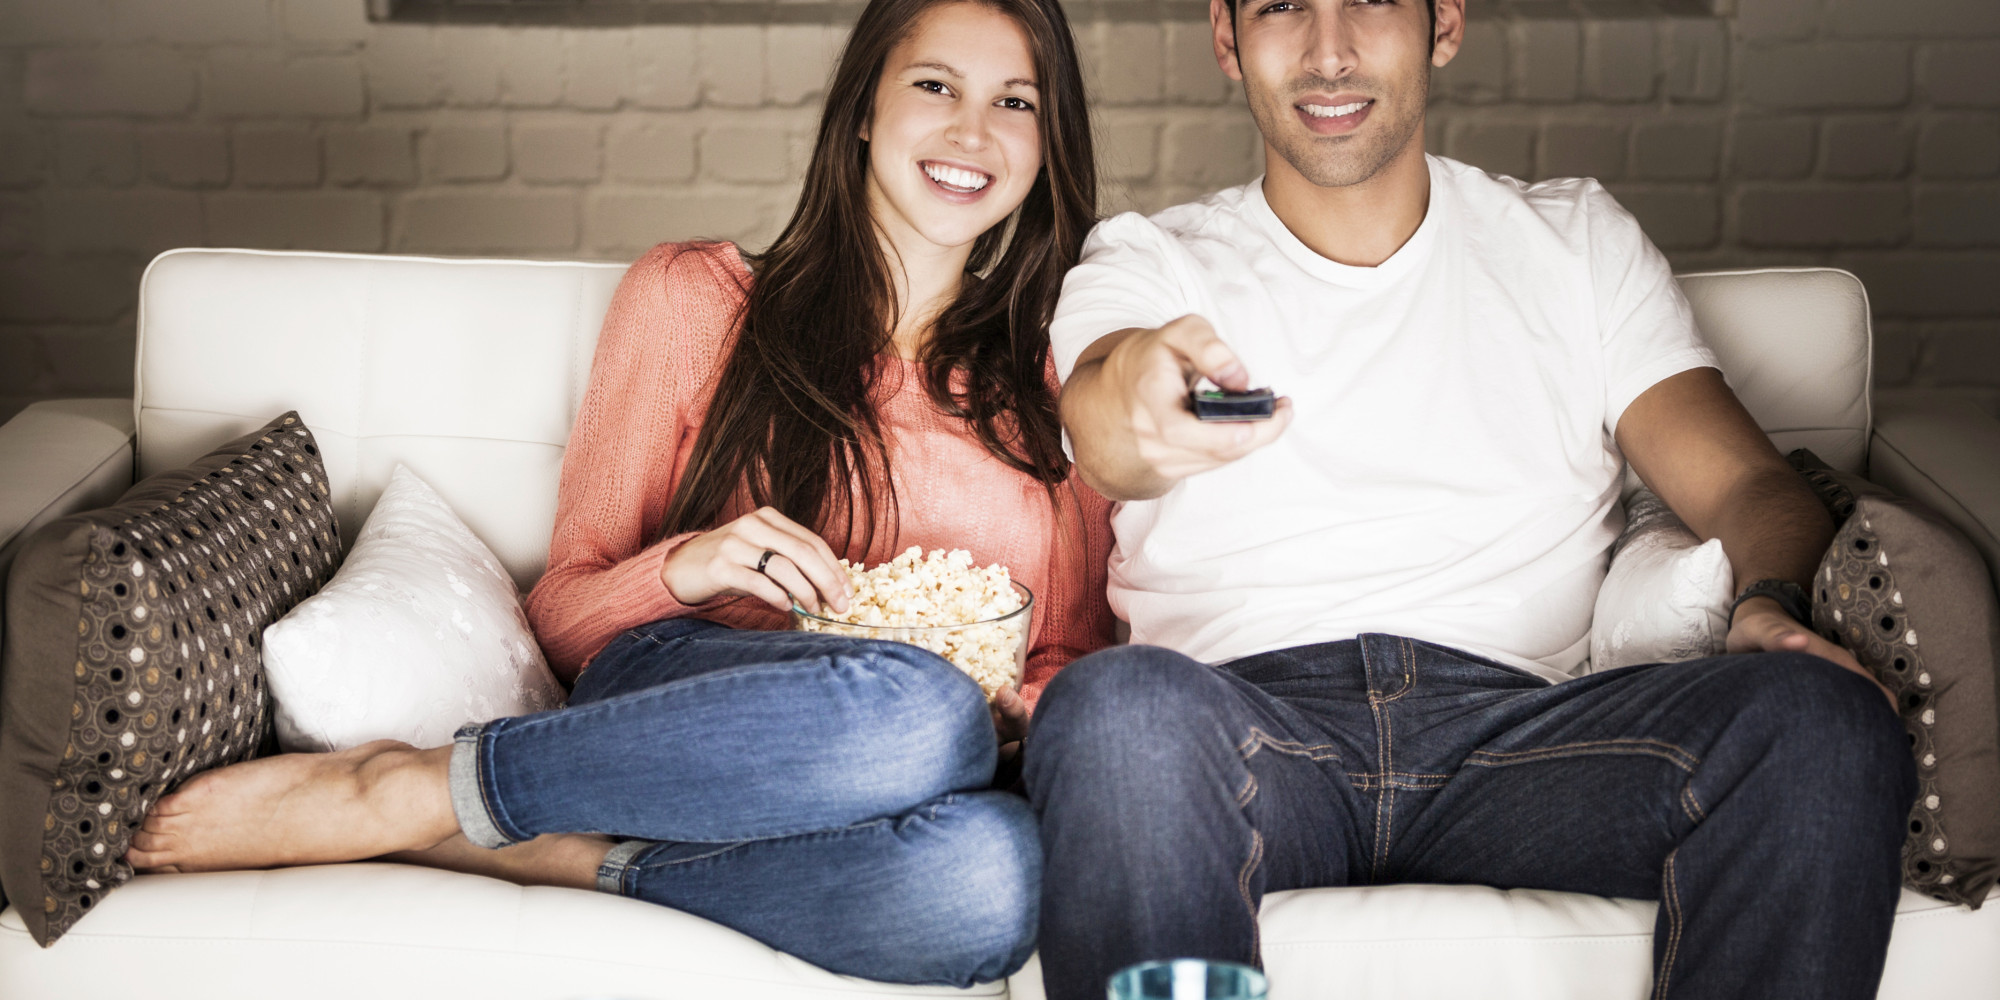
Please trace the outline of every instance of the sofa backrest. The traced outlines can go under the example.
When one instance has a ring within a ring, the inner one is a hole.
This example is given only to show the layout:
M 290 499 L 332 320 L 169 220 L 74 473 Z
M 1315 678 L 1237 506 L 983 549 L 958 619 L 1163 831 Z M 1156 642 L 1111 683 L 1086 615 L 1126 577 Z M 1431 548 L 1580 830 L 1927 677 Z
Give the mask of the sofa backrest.
M 1685 274 L 1678 278 L 1705 339 L 1716 352 L 1728 383 L 1782 453 L 1804 446 L 1843 471 L 1865 474 L 1867 442 L 1872 422 L 1872 325 L 1865 288 L 1853 274 L 1832 268 L 1769 268 Z
M 625 266 L 605 263 L 443 259 L 320 253 L 193 249 L 171 251 L 154 260 L 142 281 L 135 397 L 139 475 L 177 466 L 291 408 L 299 411 L 322 444 L 344 541 L 351 542 L 398 462 L 407 464 L 446 497 L 525 589 L 545 568 L 561 458 L 587 379 L 599 324 Z M 1869 332 L 1865 296 L 1853 276 L 1826 268 L 1694 274 L 1681 281 L 1738 394 L 1781 448 L 1812 447 L 1833 464 L 1860 473 L 1869 423 Z
M 175 467 L 291 408 L 299 411 L 322 447 L 343 539 L 349 545 L 399 462 L 406 464 L 444 496 L 525 589 L 545 568 L 560 462 L 585 387 L 599 326 L 625 265 L 608 263 L 458 260 L 339 254 L 177 249 L 155 259 L 142 281 L 135 386 L 138 475 Z

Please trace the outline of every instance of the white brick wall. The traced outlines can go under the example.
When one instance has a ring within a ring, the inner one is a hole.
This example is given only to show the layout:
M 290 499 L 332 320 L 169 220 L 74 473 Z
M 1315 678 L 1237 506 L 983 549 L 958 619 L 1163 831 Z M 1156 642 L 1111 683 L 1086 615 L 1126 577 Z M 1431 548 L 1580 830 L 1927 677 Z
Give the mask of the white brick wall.
M 0 418 L 36 397 L 128 391 L 136 277 L 150 255 L 165 247 L 198 244 L 627 259 L 658 240 L 703 235 L 764 243 L 786 219 L 804 167 L 821 89 L 845 32 L 821 25 L 667 25 L 597 29 L 369 24 L 363 0 L 0 0 Z M 1985 0 L 1738 0 L 1729 19 L 1633 17 L 1638 5 L 1601 4 L 1595 19 L 1537 16 L 1559 5 L 1524 5 L 1521 16 L 1491 17 L 1477 0 L 1465 52 L 1435 81 L 1432 149 L 1521 176 L 1593 175 L 1605 180 L 1682 268 L 1818 261 L 1851 268 L 1867 279 L 1878 316 L 1878 375 L 1884 383 L 2000 385 L 2000 2 Z M 1105 211 L 1157 208 L 1255 175 L 1261 146 L 1234 86 L 1214 68 L 1205 23 L 1079 22 L 1101 139 Z

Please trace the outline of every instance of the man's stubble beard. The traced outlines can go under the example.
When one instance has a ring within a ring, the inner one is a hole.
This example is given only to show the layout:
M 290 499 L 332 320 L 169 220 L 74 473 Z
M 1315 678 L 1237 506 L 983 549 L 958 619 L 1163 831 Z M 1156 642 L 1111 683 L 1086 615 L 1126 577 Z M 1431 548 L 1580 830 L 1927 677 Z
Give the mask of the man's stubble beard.
M 1422 100 L 1402 104 L 1400 110 L 1388 107 L 1382 87 L 1323 84 L 1308 79 L 1289 86 L 1283 94 L 1270 94 L 1253 85 L 1247 74 L 1244 78 L 1247 102 L 1266 143 L 1301 175 L 1317 187 L 1347 187 L 1373 178 L 1402 153 L 1423 126 L 1425 108 Z M 1336 92 L 1348 88 L 1376 100 L 1361 135 L 1316 137 L 1297 122 L 1292 95 L 1316 90 Z M 1428 96 L 1431 66 L 1425 62 L 1415 82 L 1414 94 Z

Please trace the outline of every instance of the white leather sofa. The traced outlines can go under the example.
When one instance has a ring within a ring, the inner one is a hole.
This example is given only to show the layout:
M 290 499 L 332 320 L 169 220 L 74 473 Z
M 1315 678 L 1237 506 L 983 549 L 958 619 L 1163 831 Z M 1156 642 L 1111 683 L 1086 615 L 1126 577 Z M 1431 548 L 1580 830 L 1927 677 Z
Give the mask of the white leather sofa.
M 291 407 L 314 428 L 328 465 L 343 533 L 350 542 L 398 461 L 407 463 L 444 494 L 526 588 L 544 568 L 560 459 L 587 376 L 599 322 L 623 267 L 598 263 L 447 260 L 188 249 L 162 255 L 145 274 L 141 300 L 135 399 L 37 403 L 0 429 L 0 562 L 20 535 L 55 516 L 111 501 L 134 478 L 175 466 Z M 49 950 L 37 948 L 12 910 L 0 916 L 0 998 L 471 997 L 789 998 L 1042 995 L 1036 964 L 1010 980 L 963 991 L 889 986 L 831 975 L 707 921 L 633 900 L 386 864 L 354 864 L 263 872 L 139 877 L 113 894 Z M 1653 903 L 1476 887 L 1398 886 L 1282 892 L 1267 899 L 1261 922 L 1275 998 L 1641 998 L 1648 992 Z M 1842 271 L 1801 269 L 1690 275 L 1681 280 L 1736 389 L 1782 449 L 1808 445 L 1829 461 L 1925 501 L 1956 522 L 2000 566 L 2000 420 L 1971 401 L 1912 398 L 1877 407 L 1869 394 L 1871 341 L 1864 289 Z M 1881 997 L 1900 999 L 2000 996 L 2000 905 L 1974 912 L 1905 893 Z

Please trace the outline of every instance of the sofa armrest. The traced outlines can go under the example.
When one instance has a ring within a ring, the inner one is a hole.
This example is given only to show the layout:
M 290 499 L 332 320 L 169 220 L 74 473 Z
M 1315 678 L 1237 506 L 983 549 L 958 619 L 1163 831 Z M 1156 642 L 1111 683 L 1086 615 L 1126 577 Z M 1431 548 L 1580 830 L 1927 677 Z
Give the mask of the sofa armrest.
M 2000 589 L 2000 418 L 1966 397 L 1887 395 L 1877 402 L 1869 451 L 1869 479 L 1934 510 L 1964 533 L 1986 562 L 1996 584 Z
M 0 578 L 3 582 L 17 548 L 33 531 L 53 520 L 75 512 L 108 505 L 133 484 L 134 418 L 130 399 L 66 399 L 34 403 L 0 426 Z

